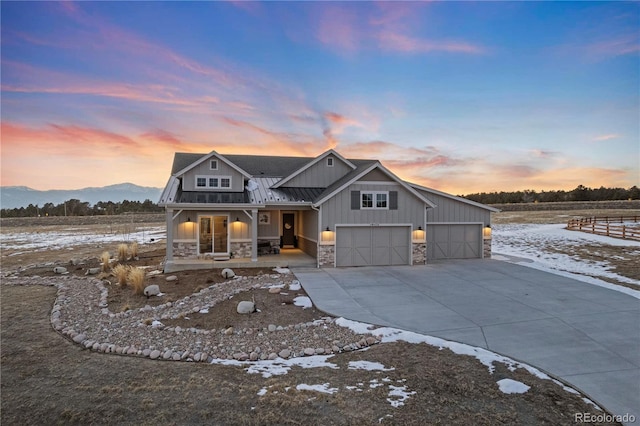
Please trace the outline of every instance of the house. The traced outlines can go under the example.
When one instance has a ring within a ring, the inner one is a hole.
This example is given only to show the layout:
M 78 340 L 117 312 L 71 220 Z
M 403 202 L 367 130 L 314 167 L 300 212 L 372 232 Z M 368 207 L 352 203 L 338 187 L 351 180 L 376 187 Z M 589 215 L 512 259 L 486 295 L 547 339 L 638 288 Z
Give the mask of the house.
M 213 151 L 207 154 L 176 153 L 170 178 L 158 203 L 166 209 L 167 231 L 166 270 L 175 270 L 195 265 L 211 265 L 211 261 L 244 258 L 257 263 L 259 255 L 278 252 L 283 248 L 295 248 L 316 259 L 317 267 L 376 265 L 411 265 L 424 264 L 430 260 L 453 258 L 481 258 L 490 256 L 490 221 L 493 208 L 402 180 L 376 160 L 347 159 L 332 149 L 314 158 L 246 155 L 223 155 Z

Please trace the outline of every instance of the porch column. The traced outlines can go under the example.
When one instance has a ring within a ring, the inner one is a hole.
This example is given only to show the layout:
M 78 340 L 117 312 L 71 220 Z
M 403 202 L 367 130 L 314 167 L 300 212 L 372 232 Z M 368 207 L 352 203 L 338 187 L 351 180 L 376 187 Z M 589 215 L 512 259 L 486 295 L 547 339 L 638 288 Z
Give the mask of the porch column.
M 258 209 L 251 209 L 252 216 L 251 237 L 252 244 L 251 253 L 251 262 L 257 262 L 258 260 Z
M 167 226 L 166 233 L 166 261 L 168 262 L 173 260 L 173 209 L 166 208 L 166 228 Z

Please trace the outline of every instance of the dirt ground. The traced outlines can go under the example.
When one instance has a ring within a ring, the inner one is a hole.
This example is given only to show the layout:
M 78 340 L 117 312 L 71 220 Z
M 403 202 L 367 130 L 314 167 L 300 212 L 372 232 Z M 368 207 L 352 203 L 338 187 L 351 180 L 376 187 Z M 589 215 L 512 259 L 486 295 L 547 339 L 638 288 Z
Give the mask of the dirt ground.
M 266 378 L 246 371 L 244 367 L 161 361 L 87 351 L 51 329 L 49 317 L 56 290 L 50 287 L 8 285 L 3 281 L 1 286 L 0 361 L 1 423 L 5 425 L 76 424 L 212 424 L 220 425 L 321 424 L 349 425 L 388 424 L 474 424 L 485 425 L 508 424 L 574 424 L 574 413 L 600 413 L 579 395 L 567 392 L 551 381 L 538 378 L 521 369 L 511 372 L 501 363 L 493 374 L 475 358 L 459 355 L 424 344 L 390 343 L 375 345 L 367 350 L 340 354 L 327 359 L 338 368 L 292 368 L 288 374 Z M 2 254 L 2 272 L 21 270 L 20 275 L 53 275 L 50 265 L 38 267 L 28 265 L 57 262 L 67 265 L 71 273 L 82 274 L 84 269 L 97 264 L 100 253 L 105 250 L 115 253 L 117 243 L 87 244 L 67 249 L 21 253 L 18 249 Z M 255 290 L 250 296 L 272 317 L 255 315 L 248 326 L 259 324 L 294 324 L 325 316 L 321 311 L 293 307 L 290 300 L 302 290 L 275 298 L 264 298 L 266 290 Z M 223 278 L 211 271 L 185 271 L 177 274 L 179 284 L 169 284 L 160 276 L 147 279 L 162 282 L 162 291 L 175 300 L 208 286 Z M 189 327 L 196 321 L 202 328 L 220 328 L 227 325 L 244 326 L 227 323 L 236 304 L 224 302 L 189 320 Z M 158 303 L 113 284 L 109 290 L 109 307 L 113 312 Z M 161 242 L 141 246 L 140 260 L 125 262 L 134 266 L 158 267 L 165 249 Z M 515 379 L 531 387 L 525 394 L 503 394 L 495 382 L 504 378 Z M 348 362 L 360 360 L 381 363 L 388 371 L 350 370 Z M 321 385 L 337 390 L 332 394 L 296 389 L 300 384 Z M 403 404 L 395 408 L 390 402 L 400 400 L 392 391 L 403 388 L 410 395 Z M 68 264 L 71 258 L 85 259 L 86 264 L 75 268 Z M 11 232 L 12 227 L 3 226 L 1 232 Z M 261 273 L 243 269 L 242 274 Z

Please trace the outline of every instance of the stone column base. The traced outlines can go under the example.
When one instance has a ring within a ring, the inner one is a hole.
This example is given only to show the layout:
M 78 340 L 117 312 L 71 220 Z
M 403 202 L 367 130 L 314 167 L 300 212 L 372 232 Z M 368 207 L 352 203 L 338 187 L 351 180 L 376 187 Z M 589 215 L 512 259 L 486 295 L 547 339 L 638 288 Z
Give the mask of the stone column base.
M 492 240 L 490 239 L 484 239 L 483 242 L 483 257 L 486 258 L 491 258 L 492 254 L 492 248 L 491 244 Z

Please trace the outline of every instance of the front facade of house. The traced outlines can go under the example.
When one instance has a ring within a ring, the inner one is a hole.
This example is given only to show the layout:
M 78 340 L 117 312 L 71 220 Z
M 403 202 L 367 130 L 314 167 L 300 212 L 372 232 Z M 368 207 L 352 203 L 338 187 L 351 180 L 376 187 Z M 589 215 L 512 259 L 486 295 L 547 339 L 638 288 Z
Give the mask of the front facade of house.
M 176 153 L 170 178 L 159 202 L 167 211 L 167 249 L 166 270 L 180 269 L 180 264 L 242 258 L 256 262 L 261 254 L 278 252 L 282 248 L 297 248 L 316 259 L 318 267 L 425 264 L 429 259 L 462 258 L 480 258 L 490 256 L 490 213 L 496 209 L 403 181 L 376 160 L 349 160 L 331 149 L 315 158 L 236 155 Z

